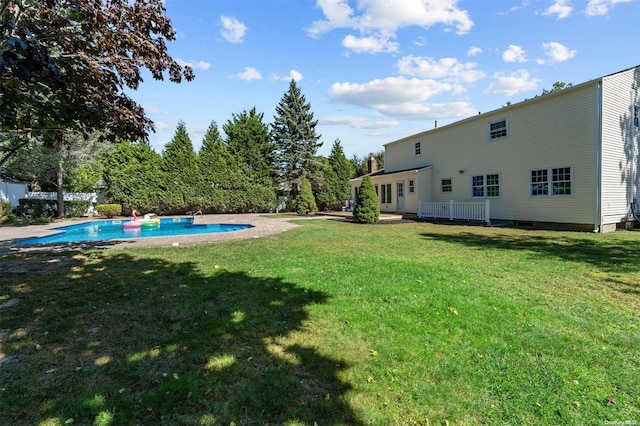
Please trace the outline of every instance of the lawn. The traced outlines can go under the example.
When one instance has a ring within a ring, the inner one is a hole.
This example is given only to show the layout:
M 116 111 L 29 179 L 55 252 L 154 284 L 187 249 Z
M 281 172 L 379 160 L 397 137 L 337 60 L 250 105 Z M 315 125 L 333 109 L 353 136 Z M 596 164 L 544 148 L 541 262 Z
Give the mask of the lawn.
M 627 231 L 604 235 L 410 223 L 364 225 L 328 220 L 304 220 L 301 228 L 271 237 L 203 246 L 74 253 L 23 254 L 0 257 L 0 366 L 0 424 L 59 425 L 348 425 L 603 424 L 640 422 L 640 232 Z

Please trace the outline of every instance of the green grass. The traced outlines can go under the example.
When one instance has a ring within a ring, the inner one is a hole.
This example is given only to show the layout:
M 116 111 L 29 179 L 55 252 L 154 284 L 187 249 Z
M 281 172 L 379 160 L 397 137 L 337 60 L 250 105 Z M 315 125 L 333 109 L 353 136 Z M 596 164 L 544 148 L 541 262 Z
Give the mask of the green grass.
M 640 233 L 622 232 L 607 235 L 434 225 L 422 223 L 364 225 L 326 220 L 303 220 L 301 228 L 272 237 L 205 246 L 76 253 L 25 254 L 0 257 L 0 304 L 19 298 L 17 305 L 0 309 L 0 424 L 191 425 L 302 425 L 577 424 L 640 421 Z

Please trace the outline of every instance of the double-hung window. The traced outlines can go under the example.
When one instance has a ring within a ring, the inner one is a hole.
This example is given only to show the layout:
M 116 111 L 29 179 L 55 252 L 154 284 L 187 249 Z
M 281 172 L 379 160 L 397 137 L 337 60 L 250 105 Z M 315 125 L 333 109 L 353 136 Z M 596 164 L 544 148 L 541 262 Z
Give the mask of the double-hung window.
M 391 203 L 391 184 L 382 184 L 381 187 L 381 203 L 383 204 L 387 204 Z
M 414 180 L 409 180 L 408 187 L 409 185 L 409 193 L 412 194 L 415 192 L 415 184 Z
M 486 175 L 480 175 L 472 177 L 472 197 L 500 197 L 500 174 L 488 174 Z
M 421 155 L 421 142 L 415 142 L 414 145 L 414 155 L 419 156 L 417 155 Z
M 490 141 L 501 138 L 504 138 L 508 136 L 508 123 L 506 118 L 500 120 L 491 122 L 489 124 L 489 139 Z
M 559 168 L 554 168 L 531 170 L 530 179 L 530 196 L 569 196 L 573 195 L 573 167 L 561 167 Z
M 452 192 L 452 179 L 448 178 L 446 179 L 441 179 L 441 192 L 445 193 L 448 192 Z

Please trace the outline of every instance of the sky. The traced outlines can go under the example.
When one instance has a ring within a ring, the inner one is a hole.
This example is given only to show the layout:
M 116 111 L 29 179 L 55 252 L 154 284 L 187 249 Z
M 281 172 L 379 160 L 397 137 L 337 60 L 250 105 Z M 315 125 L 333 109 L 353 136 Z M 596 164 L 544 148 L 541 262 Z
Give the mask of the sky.
M 157 128 L 149 140 L 158 153 L 172 139 L 179 121 L 184 122 L 196 152 L 208 127 L 215 122 L 224 138 L 222 127 L 237 114 L 256 108 L 267 124 L 273 121 L 276 107 L 294 79 L 312 110 L 323 145 L 317 154 L 329 156 L 335 140 L 339 140 L 347 157 L 361 157 L 384 150 L 384 144 L 418 133 L 533 97 L 552 88 L 555 82 L 578 84 L 640 64 L 638 25 L 640 14 L 640 0 L 164 0 L 166 10 L 176 32 L 176 40 L 168 42 L 169 54 L 181 64 L 192 66 L 197 77 L 191 82 L 154 81 L 148 73 L 139 89 L 128 94 L 143 107 Z

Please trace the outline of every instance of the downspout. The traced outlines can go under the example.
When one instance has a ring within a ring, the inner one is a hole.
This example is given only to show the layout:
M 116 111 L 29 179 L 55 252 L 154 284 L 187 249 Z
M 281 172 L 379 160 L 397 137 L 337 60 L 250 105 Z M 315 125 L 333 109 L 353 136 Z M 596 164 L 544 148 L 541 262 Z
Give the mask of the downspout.
M 596 186 L 594 228 L 593 233 L 601 232 L 602 220 L 602 207 L 601 202 L 602 180 L 602 109 L 602 81 L 597 82 L 596 101 L 596 150 L 595 148 L 596 156 Z

